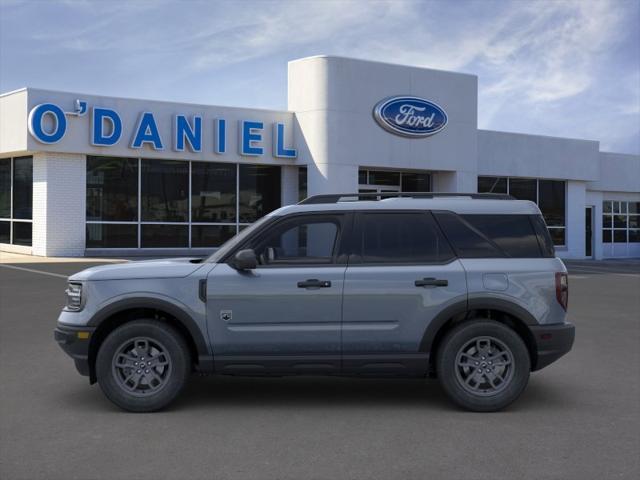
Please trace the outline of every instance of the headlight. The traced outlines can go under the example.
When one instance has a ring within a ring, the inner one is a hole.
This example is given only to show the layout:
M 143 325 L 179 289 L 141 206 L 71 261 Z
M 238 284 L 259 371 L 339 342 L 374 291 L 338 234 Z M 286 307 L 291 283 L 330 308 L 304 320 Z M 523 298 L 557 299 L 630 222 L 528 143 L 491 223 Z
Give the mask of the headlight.
M 66 294 L 66 309 L 72 311 L 78 311 L 82 309 L 82 284 L 74 283 L 69 283 L 65 292 Z

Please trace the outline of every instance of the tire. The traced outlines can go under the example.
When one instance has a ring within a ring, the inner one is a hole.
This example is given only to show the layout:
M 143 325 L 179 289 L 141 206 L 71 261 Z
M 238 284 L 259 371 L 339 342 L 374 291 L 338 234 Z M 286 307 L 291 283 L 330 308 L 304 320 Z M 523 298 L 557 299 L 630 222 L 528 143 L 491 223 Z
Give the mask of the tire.
M 517 333 L 507 326 L 496 321 L 484 319 L 474 319 L 460 324 L 447 333 L 439 347 L 436 360 L 436 369 L 440 383 L 448 396 L 454 403 L 468 410 L 479 412 L 488 412 L 501 410 L 516 400 L 526 387 L 530 373 L 530 358 L 526 345 Z
M 122 409 L 133 412 L 153 412 L 166 407 L 176 398 L 185 385 L 191 370 L 191 361 L 188 347 L 182 335 L 168 324 L 156 320 L 143 319 L 129 322 L 117 328 L 106 337 L 99 349 L 96 361 L 96 372 L 98 383 L 108 399 Z

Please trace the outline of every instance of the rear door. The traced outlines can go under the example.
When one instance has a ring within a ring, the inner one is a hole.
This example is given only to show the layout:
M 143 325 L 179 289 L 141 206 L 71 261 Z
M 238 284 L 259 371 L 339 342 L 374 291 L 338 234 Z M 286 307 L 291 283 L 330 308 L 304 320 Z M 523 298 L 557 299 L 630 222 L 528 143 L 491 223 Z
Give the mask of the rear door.
M 421 345 L 429 323 L 444 309 L 457 303 L 466 308 L 466 283 L 465 272 L 460 262 L 456 259 L 450 246 L 440 231 L 431 213 L 422 211 L 384 212 L 356 212 L 351 255 L 345 277 L 342 338 L 343 368 L 344 373 L 359 373 L 420 374 L 426 372 L 428 354 Z

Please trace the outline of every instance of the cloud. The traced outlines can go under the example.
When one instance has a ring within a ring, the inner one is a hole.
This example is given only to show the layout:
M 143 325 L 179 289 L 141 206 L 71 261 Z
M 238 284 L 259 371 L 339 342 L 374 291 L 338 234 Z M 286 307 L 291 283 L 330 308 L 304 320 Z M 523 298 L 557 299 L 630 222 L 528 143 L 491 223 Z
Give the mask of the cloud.
M 245 106 L 247 101 L 268 108 L 284 108 L 286 61 L 313 54 L 331 54 L 472 73 L 479 77 L 479 125 L 487 128 L 601 139 L 611 145 L 633 145 L 631 125 L 640 123 L 640 4 L 635 1 L 614 0 L 461 1 L 451 2 L 395 0 L 201 1 L 121 1 L 0 2 L 0 83 L 4 91 L 46 79 L 46 87 L 191 101 L 212 101 Z

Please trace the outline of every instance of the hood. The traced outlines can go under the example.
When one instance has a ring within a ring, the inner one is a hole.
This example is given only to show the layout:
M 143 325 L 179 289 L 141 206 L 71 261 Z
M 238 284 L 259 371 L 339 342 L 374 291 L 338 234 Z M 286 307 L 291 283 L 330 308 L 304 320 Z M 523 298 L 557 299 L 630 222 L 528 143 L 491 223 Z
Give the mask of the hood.
M 188 276 L 204 265 L 203 263 L 194 263 L 199 258 L 175 258 L 169 259 L 149 260 L 99 266 L 88 268 L 69 277 L 70 281 L 124 280 L 135 279 L 166 278 L 179 278 Z

